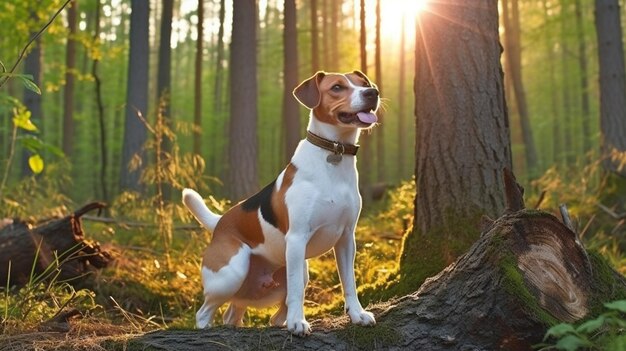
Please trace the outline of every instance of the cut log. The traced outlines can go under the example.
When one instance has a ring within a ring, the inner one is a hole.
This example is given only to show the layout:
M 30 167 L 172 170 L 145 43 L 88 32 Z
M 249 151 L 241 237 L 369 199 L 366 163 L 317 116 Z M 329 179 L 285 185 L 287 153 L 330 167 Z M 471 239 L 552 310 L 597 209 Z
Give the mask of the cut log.
M 52 220 L 36 226 L 16 220 L 0 229 L 0 286 L 6 286 L 7 282 L 11 286 L 23 286 L 33 279 L 54 278 L 58 281 L 74 281 L 94 268 L 102 268 L 108 265 L 111 260 L 110 254 L 100 249 L 99 244 L 85 240 L 80 217 L 90 211 L 103 208 L 105 204 L 97 203 L 92 203 L 63 218 Z
M 195 331 L 157 331 L 121 343 L 154 349 L 200 350 L 208 347 L 217 350 L 289 349 L 300 350 L 328 349 L 341 350 L 367 349 L 396 350 L 528 350 L 541 341 L 548 327 L 559 322 L 574 322 L 599 312 L 603 302 L 626 297 L 626 281 L 597 254 L 587 255 L 581 244 L 576 242 L 576 235 L 553 215 L 541 211 L 524 209 L 522 198 L 523 191 L 510 172 L 505 172 L 507 208 L 504 215 L 487 225 L 480 238 L 464 255 L 437 275 L 426 280 L 419 290 L 412 294 L 373 308 L 378 324 L 370 328 L 349 325 L 346 316 L 321 325 L 313 323 L 313 335 L 307 338 L 291 337 L 287 331 L 275 328 L 230 328 L 224 327 Z

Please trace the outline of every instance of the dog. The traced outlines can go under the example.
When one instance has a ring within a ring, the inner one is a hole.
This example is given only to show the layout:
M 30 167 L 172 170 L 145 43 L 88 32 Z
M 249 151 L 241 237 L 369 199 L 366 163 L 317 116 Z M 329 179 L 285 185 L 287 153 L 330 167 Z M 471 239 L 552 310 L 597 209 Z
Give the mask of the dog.
M 376 112 L 380 103 L 379 90 L 360 70 L 344 74 L 319 71 L 295 88 L 293 94 L 300 103 L 311 110 L 306 138 L 299 143 L 290 162 L 274 181 L 256 194 L 234 206 L 221 216 L 210 211 L 199 194 L 191 189 L 183 189 L 183 203 L 203 226 L 213 232 L 213 238 L 204 253 L 201 270 L 205 301 L 196 314 L 196 324 L 198 328 L 212 327 L 214 313 L 222 304 L 230 303 L 223 316 L 223 323 L 241 327 L 246 308 L 279 305 L 279 310 L 269 319 L 272 326 L 285 326 L 293 335 L 304 336 L 310 334 L 311 330 L 303 312 L 304 292 L 309 279 L 307 259 L 318 256 L 333 248 L 343 291 L 346 311 L 353 323 L 361 325 L 375 325 L 374 315 L 364 309 L 358 299 L 354 271 L 355 249 L 355 228 L 361 211 L 362 201 L 358 189 L 358 175 L 356 165 L 357 142 L 361 130 L 370 128 L 377 123 Z

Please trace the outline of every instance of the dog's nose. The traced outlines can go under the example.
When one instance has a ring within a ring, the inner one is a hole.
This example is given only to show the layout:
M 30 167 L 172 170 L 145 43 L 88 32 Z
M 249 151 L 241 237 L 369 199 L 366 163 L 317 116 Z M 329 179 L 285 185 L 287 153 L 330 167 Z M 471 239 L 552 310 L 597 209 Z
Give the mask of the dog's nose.
M 376 100 L 377 99 L 379 95 L 379 91 L 377 89 L 373 88 L 368 88 L 370 89 L 367 89 L 362 92 L 362 96 L 366 99 L 370 101 Z

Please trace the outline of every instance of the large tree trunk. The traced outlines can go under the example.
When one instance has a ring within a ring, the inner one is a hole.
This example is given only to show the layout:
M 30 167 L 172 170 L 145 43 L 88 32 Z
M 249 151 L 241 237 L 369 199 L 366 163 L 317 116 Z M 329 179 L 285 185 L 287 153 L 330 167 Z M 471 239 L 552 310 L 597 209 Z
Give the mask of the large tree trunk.
M 155 106 L 159 106 L 159 114 L 160 112 L 168 129 L 172 130 L 172 120 L 170 111 L 171 99 L 171 40 L 174 0 L 162 0 L 162 8 L 159 41 L 156 102 Z M 167 134 L 164 134 L 161 149 L 162 155 L 157 156 L 164 160 L 169 159 L 166 155 L 170 153 L 172 148 L 171 141 Z M 156 184 L 162 187 L 162 198 L 168 201 L 171 197 L 171 185 L 166 181 L 162 184 Z M 161 173 L 161 170 L 156 171 Z
M 128 190 L 141 191 L 140 178 L 142 165 L 131 171 L 128 166 L 134 158 L 138 157 L 145 163 L 144 153 L 142 149 L 147 137 L 147 128 L 137 115 L 140 114 L 146 118 L 148 104 L 149 58 L 149 2 L 144 0 L 131 0 L 130 45 L 128 70 L 125 124 L 120 175 L 120 186 L 122 190 Z
M 400 272 L 403 278 L 416 280 L 408 286 L 402 287 L 402 291 L 413 289 L 425 278 L 439 271 L 465 250 L 476 239 L 478 232 L 469 231 L 460 237 L 455 229 L 471 227 L 479 221 L 481 215 L 495 216 L 503 211 L 501 176 L 503 167 L 510 167 L 511 155 L 508 118 L 503 88 L 503 75 L 500 63 L 501 48 L 498 39 L 498 1 L 492 0 L 469 5 L 465 0 L 429 3 L 430 12 L 423 12 L 418 19 L 416 38 L 416 75 L 415 79 L 416 127 L 416 181 L 417 191 L 413 232 L 406 237 L 400 264 Z
M 240 199 L 248 196 L 258 190 L 257 163 L 258 146 L 257 141 L 257 91 L 256 68 L 257 56 L 256 49 L 256 24 L 257 16 L 255 0 L 243 0 L 233 2 L 233 27 L 230 62 L 230 94 L 231 98 L 230 111 L 229 152 L 229 177 L 230 195 L 232 199 Z
M 283 329 L 217 327 L 199 331 L 160 331 L 144 335 L 126 343 L 136 346 L 160 349 L 197 350 L 209 346 L 217 350 L 289 349 L 294 350 L 315 350 L 322 349 L 347 350 L 528 350 L 541 341 L 548 326 L 560 322 L 574 322 L 599 311 L 604 301 L 610 301 L 626 293 L 626 281 L 597 255 L 588 256 L 574 232 L 549 213 L 523 209 L 522 190 L 510 172 L 505 174 L 507 201 L 506 213 L 493 222 L 487 224 L 480 237 L 468 251 L 452 264 L 435 276 L 429 279 L 414 293 L 370 308 L 376 314 L 377 325 L 373 327 L 349 326 L 347 316 L 313 324 L 313 334 L 306 338 L 293 338 Z
M 30 282 L 53 279 L 60 281 L 70 280 L 71 283 L 76 283 L 88 272 L 94 268 L 103 268 L 112 260 L 109 253 L 101 250 L 98 244 L 86 241 L 80 218 L 84 214 L 95 209 L 101 209 L 105 205 L 98 203 L 93 203 L 87 205 L 66 217 L 46 222 L 35 227 L 24 222 L 14 221 L 10 224 L 0 228 L 0 280 L 4 284 L 22 286 Z M 58 269 L 59 275 L 55 276 Z
M 619 4 L 617 0 L 595 0 L 595 22 L 597 35 L 600 76 L 600 105 L 602 145 L 602 155 L 607 158 L 604 164 L 606 169 L 622 176 L 626 176 L 626 168 L 620 166 L 620 157 L 610 158 L 610 154 L 624 153 L 626 149 L 626 100 L 626 74 L 624 64 L 624 55 L 622 39 L 622 31 L 620 19 Z
M 299 104 L 291 93 L 298 83 L 298 50 L 297 31 L 296 4 L 295 0 L 284 0 L 284 26 L 283 31 L 284 53 L 284 80 L 283 107 L 282 111 L 283 115 L 283 130 L 285 137 L 284 161 L 288 161 L 293 154 L 300 140 L 300 119 Z
M 74 108 L 74 89 L 76 62 L 76 34 L 78 5 L 77 0 L 73 0 L 69 5 L 67 11 L 68 33 L 66 49 L 66 66 L 64 96 L 63 133 L 62 150 L 67 157 L 71 157 L 73 153 L 75 133 Z

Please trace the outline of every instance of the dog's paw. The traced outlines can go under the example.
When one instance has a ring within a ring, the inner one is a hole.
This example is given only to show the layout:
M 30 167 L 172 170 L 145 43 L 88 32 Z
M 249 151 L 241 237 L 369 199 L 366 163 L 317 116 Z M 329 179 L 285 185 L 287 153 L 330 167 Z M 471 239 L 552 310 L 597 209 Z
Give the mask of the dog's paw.
M 308 335 L 311 333 L 311 329 L 309 323 L 304 319 L 300 319 L 302 320 L 293 320 L 295 321 L 288 320 L 287 323 L 287 327 L 289 331 L 293 334 L 297 336 L 303 337 Z
M 367 311 L 363 309 L 360 309 L 360 311 L 353 313 L 351 311 L 347 311 L 350 317 L 353 324 L 361 325 L 366 326 L 375 325 L 376 323 L 373 313 Z

